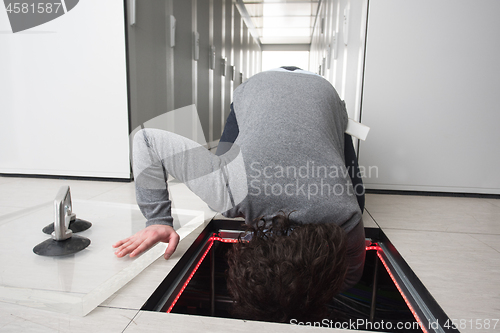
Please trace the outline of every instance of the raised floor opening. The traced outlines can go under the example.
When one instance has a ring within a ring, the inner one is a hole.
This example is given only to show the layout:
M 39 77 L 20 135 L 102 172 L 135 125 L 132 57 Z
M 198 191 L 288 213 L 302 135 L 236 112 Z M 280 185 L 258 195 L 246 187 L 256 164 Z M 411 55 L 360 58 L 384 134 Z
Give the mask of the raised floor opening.
M 379 228 L 365 228 L 366 240 L 366 258 L 363 276 L 357 285 L 334 298 L 329 304 L 330 316 L 320 322 L 290 323 L 321 327 L 390 332 L 459 332 L 449 324 L 449 319 Z M 234 318 L 230 312 L 232 301 L 227 291 L 225 273 L 227 269 L 226 254 L 229 249 L 236 241 L 243 227 L 233 221 L 221 220 L 212 220 L 145 304 L 142 310 L 226 318 Z

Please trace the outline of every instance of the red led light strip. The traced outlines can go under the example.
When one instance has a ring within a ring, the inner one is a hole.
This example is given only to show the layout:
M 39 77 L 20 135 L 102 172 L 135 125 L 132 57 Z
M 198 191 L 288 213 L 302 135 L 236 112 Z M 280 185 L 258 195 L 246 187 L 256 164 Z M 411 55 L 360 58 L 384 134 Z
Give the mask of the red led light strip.
M 420 319 L 418 315 L 410 303 L 408 299 L 397 282 L 395 278 L 385 261 L 380 254 L 383 250 L 377 245 L 378 246 L 374 246 L 366 247 L 367 250 L 377 250 L 377 255 L 378 257 L 381 261 L 392 280 L 398 290 L 403 298 L 406 304 L 410 310 L 413 315 L 415 319 L 419 324 L 420 329 L 425 333 L 429 333 L 428 332 L 425 326 Z
M 366 246 L 366 251 L 373 250 L 377 251 L 377 256 L 381 261 L 392 280 L 396 287 L 400 293 L 415 319 L 424 333 L 429 333 L 425 327 L 422 323 L 418 315 L 408 300 L 406 296 L 397 282 L 385 261 L 382 257 L 380 253 L 383 250 L 377 245 L 372 245 L 370 246 Z M 236 243 L 239 241 L 236 239 L 225 239 L 217 236 L 214 234 L 209 238 L 210 244 L 207 249 L 202 256 L 186 281 L 178 294 L 171 305 L 165 313 L 170 313 L 183 292 L 189 283 L 199 267 L 212 247 L 215 240 L 226 243 Z
M 214 241 L 218 241 L 226 243 L 235 243 L 239 241 L 236 239 L 224 239 L 213 234 L 208 240 L 210 244 L 207 249 L 202 256 L 193 270 L 188 278 L 183 285 L 183 286 L 171 305 L 166 312 L 166 313 L 170 313 L 183 292 L 193 277 L 199 267 L 212 247 L 214 242 Z
M 238 239 L 226 239 L 213 235 L 210 239 L 215 241 L 219 241 L 225 243 L 237 243 L 238 241 Z

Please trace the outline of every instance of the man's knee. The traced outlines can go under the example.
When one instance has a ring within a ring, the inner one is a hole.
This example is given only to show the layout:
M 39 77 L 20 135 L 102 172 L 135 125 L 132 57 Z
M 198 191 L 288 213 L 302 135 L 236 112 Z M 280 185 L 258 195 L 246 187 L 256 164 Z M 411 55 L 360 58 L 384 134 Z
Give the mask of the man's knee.
M 150 142 L 151 140 L 150 135 L 148 132 L 151 130 L 147 129 L 141 129 L 134 135 L 133 142 L 133 147 L 135 148 L 139 148 L 143 146 L 150 147 Z

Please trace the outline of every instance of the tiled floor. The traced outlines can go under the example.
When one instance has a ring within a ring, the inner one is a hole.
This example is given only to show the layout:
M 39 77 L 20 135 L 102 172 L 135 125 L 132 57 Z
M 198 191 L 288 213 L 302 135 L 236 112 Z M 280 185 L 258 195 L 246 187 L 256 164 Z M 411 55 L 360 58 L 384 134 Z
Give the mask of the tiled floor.
M 500 315 L 500 289 L 497 284 L 500 279 L 500 200 L 456 197 L 434 197 L 368 194 L 366 199 L 365 226 L 380 226 L 434 297 L 451 318 L 468 321 L 460 332 L 480 332 L 474 326 L 479 321 L 498 319 Z M 55 331 L 78 332 L 85 330 L 116 332 L 143 331 L 141 327 L 156 331 L 165 325 L 160 315 L 138 312 L 144 297 L 138 294 L 151 292 L 155 287 L 141 285 L 143 281 L 160 281 L 155 273 L 165 269 L 165 262 L 161 260 L 122 289 L 129 293 L 116 293 L 85 318 L 77 318 L 0 302 L 0 332 L 51 332 Z M 101 203 L 136 204 L 133 183 L 0 177 L 0 225 L 21 213 L 29 213 L 52 202 L 61 185 L 70 185 L 74 200 L 87 200 Z M 215 213 L 202 203 L 183 185 L 173 181 L 169 184 L 175 208 L 203 210 L 207 218 Z M 486 332 L 500 331 L 500 322 L 495 329 L 482 330 Z M 179 317 L 177 323 L 181 328 L 185 319 Z M 269 326 L 265 329 L 276 331 L 276 326 Z M 99 326 L 103 321 L 110 327 Z
M 393 195 L 379 195 L 371 194 L 366 197 L 366 208 L 375 220 L 383 221 L 383 228 L 407 230 L 454 232 L 461 232 L 475 234 L 493 234 L 500 235 L 500 199 L 494 199 L 451 197 L 419 196 Z
M 373 219 L 383 230 L 420 279 L 451 319 L 464 320 L 461 332 L 500 331 L 500 321 L 495 329 L 480 330 L 475 327 L 486 320 L 500 319 L 500 289 L 498 285 L 500 277 L 500 200 L 475 198 L 392 195 L 368 194 L 366 198 L 366 208 Z
M 137 310 L 99 307 L 85 317 L 71 316 L 54 312 L 32 309 L 19 305 L 4 303 L 0 302 L 0 332 L 5 333 L 37 333 L 70 332 L 75 333 L 118 332 L 122 332 L 137 314 Z

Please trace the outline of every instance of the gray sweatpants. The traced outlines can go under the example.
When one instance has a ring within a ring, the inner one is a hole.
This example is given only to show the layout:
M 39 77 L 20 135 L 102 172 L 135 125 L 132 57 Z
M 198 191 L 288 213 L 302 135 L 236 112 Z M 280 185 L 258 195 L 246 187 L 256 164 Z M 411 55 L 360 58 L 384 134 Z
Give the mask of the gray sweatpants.
M 137 202 L 141 211 L 147 220 L 146 225 L 161 224 L 172 226 L 171 203 L 169 197 L 167 181 L 169 175 L 184 183 L 194 193 L 215 210 L 223 212 L 232 208 L 246 197 L 247 191 L 247 185 L 245 168 L 240 151 L 236 145 L 228 152 L 222 156 L 217 156 L 209 152 L 206 148 L 195 142 L 182 136 L 166 131 L 155 129 L 142 129 L 135 135 L 133 143 L 133 169 L 135 180 Z

